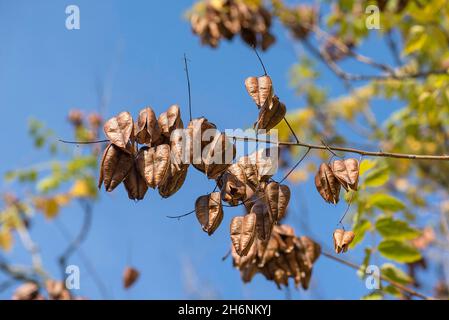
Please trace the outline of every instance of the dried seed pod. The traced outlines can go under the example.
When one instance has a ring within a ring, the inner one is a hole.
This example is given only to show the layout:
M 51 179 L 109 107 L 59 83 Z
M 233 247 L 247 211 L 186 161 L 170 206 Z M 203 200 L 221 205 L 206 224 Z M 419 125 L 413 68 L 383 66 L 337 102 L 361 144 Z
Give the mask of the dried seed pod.
M 262 149 L 251 154 L 240 158 L 237 163 L 237 166 L 234 164 L 229 167 L 229 171 L 235 175 L 240 179 L 242 179 L 242 170 L 245 178 L 243 182 L 247 183 L 249 185 L 254 189 L 258 187 L 262 181 L 266 181 L 273 175 L 274 171 L 274 167 L 271 161 L 270 157 L 263 156 L 264 151 L 266 150 Z M 240 165 L 240 168 L 236 167 Z
M 134 128 L 135 132 L 136 139 L 139 144 L 146 144 L 151 145 L 157 143 L 161 138 L 161 133 L 155 113 L 151 107 L 146 107 L 139 112 L 138 120 Z
M 194 167 L 204 173 L 206 172 L 205 165 L 203 158 L 203 151 L 205 147 L 213 141 L 218 131 L 213 123 L 209 122 L 206 118 L 202 117 L 200 118 L 192 119 L 189 124 L 187 128 L 189 133 L 189 150 L 190 160 Z
M 204 167 L 204 171 L 209 179 L 214 179 L 221 175 L 232 163 L 236 153 L 236 148 L 234 144 L 228 139 L 224 133 L 219 134 L 217 130 L 217 134 L 212 142 L 205 146 L 203 152 L 207 155 L 203 157 Z
M 266 263 L 270 261 L 274 258 L 279 254 L 279 236 L 274 233 L 272 235 L 265 246 L 259 246 L 259 248 L 264 249 L 258 251 L 259 262 L 257 266 L 261 268 L 264 267 Z
M 306 236 L 301 236 L 299 239 L 304 246 L 305 248 L 305 254 L 312 264 L 317 260 L 321 253 L 321 246 L 308 237 Z
M 104 151 L 103 156 L 101 161 L 99 181 L 98 184 L 99 189 L 104 182 L 106 191 L 109 192 L 113 191 L 126 177 L 129 173 L 133 165 L 133 157 L 131 154 L 123 152 L 122 150 L 114 144 L 109 144 Z
M 171 105 L 166 112 L 161 113 L 157 121 L 162 135 L 169 140 L 173 130 L 183 128 L 183 123 L 181 118 L 179 106 L 177 105 Z
M 271 105 L 273 94 L 273 87 L 271 78 L 267 75 L 260 77 L 248 77 L 245 81 L 245 86 L 247 91 L 258 107 L 259 108 Z
M 175 129 L 172 133 L 170 139 L 170 154 L 171 156 L 170 161 L 179 171 L 183 166 L 188 166 L 190 162 L 190 157 L 188 153 L 190 144 L 190 138 L 188 134 L 186 135 L 184 129 Z
M 134 200 L 142 200 L 144 197 L 148 189 L 148 186 L 145 179 L 141 175 L 138 170 L 135 163 L 132 167 L 127 177 L 125 178 L 124 183 L 125 188 L 128 194 L 129 199 Z
M 148 186 L 154 189 L 160 185 L 166 178 L 170 165 L 170 146 L 166 144 L 162 144 L 155 147 L 142 147 L 139 152 L 136 159 L 136 165 L 139 173 L 145 180 Z
M 163 182 L 159 183 L 158 190 L 159 194 L 164 198 L 167 198 L 176 193 L 182 186 L 186 178 L 188 170 L 188 165 L 182 166 L 179 170 L 175 165 L 171 164 L 168 171 L 167 175 Z
M 266 202 L 259 198 L 251 208 L 251 213 L 254 213 L 256 216 L 256 232 L 258 239 L 263 240 L 269 240 L 273 226 L 273 221 L 268 210 L 268 206 Z
M 105 134 L 112 144 L 113 144 L 120 148 L 126 152 L 130 152 L 127 148 L 128 143 L 132 137 L 134 130 L 134 123 L 131 114 L 128 112 L 121 112 L 121 113 L 105 122 L 104 126 L 104 130 Z
M 239 180 L 236 176 L 229 172 L 225 172 L 217 181 L 218 186 L 221 190 L 221 196 L 223 201 L 227 202 L 231 205 L 235 206 L 241 201 L 245 200 L 246 194 L 246 187 L 244 183 Z
M 253 212 L 244 216 L 240 216 L 234 217 L 231 221 L 230 228 L 231 240 L 234 247 L 238 255 L 243 256 L 247 255 L 255 238 L 256 216 Z
M 265 188 L 265 196 L 267 200 L 268 206 L 269 211 L 273 221 L 276 223 L 282 219 L 285 215 L 286 211 L 290 198 L 290 188 L 286 185 L 281 185 L 276 182 L 269 182 Z
M 355 236 L 354 232 L 350 231 L 345 231 L 342 229 L 336 229 L 333 234 L 334 246 L 336 254 L 337 253 L 346 252 L 348 249 L 349 244 L 352 242 Z
M 318 191 L 326 202 L 337 204 L 339 200 L 340 187 L 340 183 L 333 173 L 330 167 L 326 163 L 322 163 L 320 166 L 318 171 L 315 177 L 315 184 Z
M 207 232 L 209 236 L 217 229 L 221 222 L 223 218 L 223 208 L 222 206 L 220 192 L 213 192 L 207 195 L 201 196 L 196 200 L 195 205 L 195 210 L 197 218 L 200 223 L 202 227 L 203 231 Z
M 239 256 L 235 250 L 234 246 L 231 246 L 231 252 L 233 259 L 233 264 L 236 268 L 240 270 L 244 269 L 247 265 L 251 264 L 255 264 L 254 263 L 257 257 L 258 247 L 258 242 L 256 238 L 251 246 L 246 256 Z
M 33 282 L 26 282 L 18 287 L 15 291 L 12 297 L 12 300 L 35 300 L 39 295 L 39 288 L 37 284 Z
M 138 270 L 132 267 L 129 266 L 124 269 L 123 278 L 123 285 L 125 289 L 127 289 L 131 287 L 137 280 L 138 279 L 140 274 Z
M 49 279 L 45 282 L 45 286 L 48 293 L 49 298 L 55 300 L 71 300 L 71 296 L 69 291 L 66 289 L 65 284 L 63 281 L 58 281 Z
M 359 164 L 358 160 L 353 158 L 342 160 L 336 160 L 331 163 L 331 169 L 333 173 L 338 180 L 346 191 L 351 190 L 357 190 L 358 185 L 359 173 Z
M 280 102 L 278 96 L 273 96 L 271 103 L 269 105 L 265 105 L 261 108 L 259 113 L 258 120 L 254 125 L 255 128 L 260 129 L 264 129 L 268 131 L 276 126 L 280 122 L 282 121 L 286 113 L 286 107 L 284 103 Z

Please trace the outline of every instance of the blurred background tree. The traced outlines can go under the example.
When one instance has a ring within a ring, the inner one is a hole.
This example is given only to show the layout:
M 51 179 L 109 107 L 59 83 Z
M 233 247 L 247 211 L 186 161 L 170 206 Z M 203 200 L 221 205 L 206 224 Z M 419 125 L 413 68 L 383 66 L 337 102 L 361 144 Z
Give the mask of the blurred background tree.
M 287 34 L 299 60 L 290 69 L 290 84 L 303 99 L 304 105 L 296 110 L 289 110 L 287 118 L 301 142 L 313 143 L 323 141 L 332 146 L 354 147 L 374 151 L 396 152 L 410 154 L 448 154 L 449 94 L 449 23 L 449 2 L 444 0 L 424 1 L 417 0 L 359 1 L 355 0 L 302 2 L 298 4 L 280 0 L 214 0 L 197 2 L 188 13 L 193 32 L 199 36 L 203 45 L 218 48 L 221 42 L 239 38 L 251 47 L 257 47 L 264 51 L 276 47 L 274 28 L 280 24 Z M 361 167 L 361 185 L 359 191 L 346 193 L 345 199 L 351 206 L 342 223 L 354 230 L 356 237 L 350 247 L 363 246 L 365 251 L 364 266 L 374 263 L 378 254 L 386 260 L 381 270 L 401 283 L 420 287 L 419 270 L 426 269 L 428 258 L 441 267 L 436 285 L 438 297 L 446 297 L 448 282 L 449 262 L 447 255 L 449 234 L 448 161 L 415 161 L 385 158 L 377 159 L 363 159 Z M 289 178 L 292 183 L 305 183 L 317 170 L 316 161 L 326 161 L 331 157 L 328 151 L 314 153 L 308 163 L 295 170 Z M 328 73 L 322 74 L 319 67 L 324 66 L 343 83 L 347 93 L 337 96 L 330 95 L 327 86 Z M 390 57 L 373 57 L 373 52 L 362 53 L 360 49 L 367 40 L 375 41 L 374 47 L 388 47 Z M 400 298 L 408 298 L 391 286 L 384 286 L 382 290 L 375 290 L 365 298 L 381 298 L 387 294 Z M 299 155 L 298 148 L 288 147 L 284 153 L 286 171 L 294 164 Z M 294 138 L 283 121 L 278 127 L 280 140 L 287 141 Z M 379 21 L 378 28 L 367 29 L 377 17 Z M 395 264 L 406 264 L 407 273 L 402 272 Z M 284 84 L 274 83 L 275 88 Z

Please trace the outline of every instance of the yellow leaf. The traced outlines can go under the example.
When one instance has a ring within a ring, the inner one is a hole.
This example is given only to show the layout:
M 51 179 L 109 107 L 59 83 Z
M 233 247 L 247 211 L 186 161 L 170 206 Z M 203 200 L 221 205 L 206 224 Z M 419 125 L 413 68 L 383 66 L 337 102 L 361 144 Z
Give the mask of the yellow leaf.
M 85 198 L 94 197 L 96 194 L 96 189 L 92 187 L 92 185 L 85 179 L 81 180 L 76 180 L 69 193 L 73 197 L 81 198 Z
M 65 206 L 71 201 L 71 196 L 68 194 L 59 194 L 55 196 L 54 199 L 60 207 Z
M 0 248 L 6 251 L 10 251 L 12 247 L 13 243 L 13 238 L 11 232 L 8 228 L 2 228 L 0 231 Z
M 43 212 L 46 218 L 51 219 L 55 217 L 59 212 L 60 207 L 56 199 L 57 198 L 46 198 L 40 197 L 42 198 L 35 198 L 34 202 L 37 209 Z

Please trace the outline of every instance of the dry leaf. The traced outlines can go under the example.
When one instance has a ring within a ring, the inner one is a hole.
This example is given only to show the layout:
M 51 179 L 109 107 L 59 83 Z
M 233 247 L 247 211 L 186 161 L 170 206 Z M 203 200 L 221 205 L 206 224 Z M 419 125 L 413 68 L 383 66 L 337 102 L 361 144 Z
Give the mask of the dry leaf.
M 230 227 L 230 231 L 232 243 L 238 255 L 243 256 L 247 255 L 255 238 L 256 216 L 253 212 L 244 216 L 240 216 L 234 217 L 231 221 Z
M 121 112 L 121 113 L 105 122 L 104 126 L 104 130 L 105 134 L 112 144 L 122 149 L 123 151 L 128 152 L 127 147 L 128 143 L 132 137 L 134 129 L 133 127 L 134 125 L 132 117 L 129 112 Z
M 353 158 L 342 160 L 336 160 L 332 162 L 331 167 L 332 172 L 341 184 L 345 190 L 357 190 L 359 175 L 359 164 L 358 160 Z
M 201 225 L 203 230 L 208 233 L 209 237 L 217 229 L 221 222 L 223 218 L 223 210 L 221 200 L 220 192 L 213 192 L 207 195 L 201 196 L 196 200 L 195 205 L 195 210 L 197 218 Z
M 315 177 L 315 185 L 318 191 L 326 202 L 337 204 L 339 200 L 340 187 L 340 183 L 333 173 L 330 167 L 326 163 L 322 163 L 320 166 L 318 171 Z

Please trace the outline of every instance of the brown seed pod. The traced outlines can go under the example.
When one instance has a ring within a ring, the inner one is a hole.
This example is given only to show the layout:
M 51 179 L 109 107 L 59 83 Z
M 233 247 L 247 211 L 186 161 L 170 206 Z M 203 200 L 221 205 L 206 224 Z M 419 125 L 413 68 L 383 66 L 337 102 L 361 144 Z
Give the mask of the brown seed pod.
M 217 130 L 217 134 L 214 138 L 212 142 L 205 146 L 203 153 L 207 154 L 203 158 L 204 166 L 204 170 L 208 178 L 215 179 L 221 175 L 232 163 L 236 153 L 236 148 L 234 144 L 228 139 L 224 133 L 219 134 Z
M 247 255 L 255 238 L 256 216 L 253 212 L 244 216 L 240 216 L 234 217 L 231 221 L 230 228 L 231 240 L 237 254 L 241 256 Z
M 272 235 L 268 241 L 265 246 L 258 246 L 263 250 L 259 250 L 258 253 L 259 260 L 258 265 L 260 268 L 264 267 L 266 263 L 270 261 L 278 255 L 279 255 L 279 235 L 272 233 Z M 260 243 L 264 243 L 263 242 L 259 240 Z
M 98 188 L 100 188 L 104 181 L 106 191 L 109 192 L 113 191 L 126 177 L 129 173 L 133 165 L 133 157 L 131 154 L 123 152 L 120 148 L 113 144 L 109 144 L 104 151 L 103 156 L 101 161 L 99 181 L 98 184 Z
M 144 197 L 148 189 L 148 186 L 145 180 L 141 175 L 138 170 L 135 163 L 131 169 L 127 177 L 125 178 L 124 183 L 125 188 L 128 194 L 129 199 L 134 200 L 142 200 Z
M 205 165 L 203 158 L 203 151 L 206 146 L 213 141 L 218 131 L 213 123 L 209 122 L 205 117 L 199 117 L 191 120 L 187 127 L 188 131 L 189 147 L 188 151 L 190 156 L 190 161 L 196 169 L 204 173 L 206 172 Z
M 200 223 L 202 227 L 203 231 L 207 232 L 210 237 L 219 226 L 223 218 L 223 208 L 222 206 L 220 192 L 213 192 L 207 195 L 201 196 L 196 200 L 195 205 L 195 210 L 197 218 Z
M 254 264 L 256 259 L 257 259 L 258 245 L 259 240 L 255 239 L 249 250 L 247 255 L 245 256 L 239 256 L 235 250 L 234 246 L 231 246 L 231 252 L 233 259 L 233 264 L 237 269 L 242 270 L 247 266 L 250 264 Z
M 221 196 L 223 201 L 227 202 L 231 205 L 235 206 L 241 201 L 245 200 L 246 194 L 246 187 L 244 183 L 239 180 L 236 176 L 229 172 L 225 172 L 217 181 L 218 186 L 221 190 Z
M 188 165 L 182 167 L 178 169 L 174 164 L 170 164 L 168 172 L 166 177 L 164 181 L 159 184 L 158 189 L 159 194 L 164 198 L 167 198 L 176 193 L 182 186 L 186 178 L 188 170 Z
M 254 125 L 255 128 L 260 129 L 264 129 L 268 131 L 276 126 L 280 122 L 282 121 L 286 113 L 286 107 L 284 103 L 280 102 L 278 96 L 273 96 L 271 103 L 269 105 L 265 105 L 261 108 L 259 113 L 258 120 Z
M 161 138 L 161 133 L 155 113 L 151 107 L 146 107 L 139 112 L 138 120 L 134 127 L 136 139 L 139 144 L 146 144 L 151 145 L 157 143 Z
M 281 185 L 276 182 L 269 182 L 265 188 L 265 198 L 267 199 L 268 207 L 272 220 L 276 223 L 282 219 L 285 215 L 286 211 L 290 198 L 290 188 L 286 185 Z
M 183 128 L 183 123 L 181 118 L 179 106 L 177 105 L 171 105 L 167 111 L 160 114 L 157 121 L 162 135 L 167 139 L 170 139 L 171 134 L 173 130 Z
M 248 93 L 254 101 L 259 108 L 266 106 L 270 106 L 272 102 L 273 92 L 273 87 L 271 78 L 267 75 L 260 77 L 248 77 L 245 81 L 245 86 Z
M 49 298 L 53 300 L 71 300 L 71 296 L 69 291 L 67 290 L 63 281 L 58 281 L 49 279 L 45 282 L 45 286 L 48 293 Z
M 304 246 L 305 248 L 305 254 L 312 264 L 318 259 L 321 253 L 321 246 L 308 237 L 306 236 L 301 236 L 299 239 Z
M 35 300 L 39 295 L 39 288 L 37 284 L 33 282 L 26 282 L 18 287 L 15 291 L 12 297 L 12 300 Z
M 315 185 L 318 191 L 326 202 L 337 204 L 339 200 L 340 187 L 340 183 L 337 179 L 333 173 L 331 169 L 326 163 L 322 163 L 320 166 L 318 171 L 315 177 Z
M 273 226 L 273 221 L 268 210 L 268 205 L 264 200 L 260 199 L 255 202 L 255 203 L 252 207 L 250 213 L 254 213 L 256 216 L 256 234 L 259 240 L 268 240 L 271 234 Z
M 128 112 L 121 112 L 121 113 L 105 122 L 104 126 L 104 130 L 105 134 L 112 144 L 113 144 L 120 148 L 125 152 L 129 152 L 129 149 L 127 149 L 128 142 L 133 138 L 134 128 L 134 123 L 131 114 Z
M 155 147 L 142 147 L 139 152 L 136 159 L 136 165 L 139 173 L 145 180 L 148 186 L 154 189 L 160 185 L 166 179 L 167 175 L 170 165 L 170 146 L 167 144 L 162 144 Z
M 346 191 L 351 190 L 357 190 L 358 185 L 359 173 L 359 164 L 358 160 L 353 158 L 342 160 L 336 160 L 331 163 L 331 169 L 333 173 L 338 180 Z
M 243 182 L 248 184 L 251 188 L 255 189 L 259 186 L 261 182 L 267 181 L 273 174 L 273 165 L 269 157 L 263 157 L 262 154 L 265 150 L 259 150 L 247 156 L 243 156 L 237 161 L 237 165 L 235 164 L 232 165 L 227 169 L 232 173 Z
M 188 153 L 190 144 L 190 139 L 189 135 L 186 135 L 183 129 L 175 129 L 172 133 L 170 139 L 170 153 L 171 157 L 170 161 L 179 171 L 183 167 L 189 165 L 190 161 L 190 157 Z
M 128 266 L 124 269 L 123 278 L 123 285 L 125 289 L 127 289 L 131 287 L 137 280 L 139 278 L 140 272 L 136 269 L 132 267 Z
M 343 253 L 347 251 L 349 245 L 353 240 L 355 236 L 354 232 L 350 231 L 345 231 L 342 229 L 336 229 L 333 234 L 334 245 L 335 251 L 337 254 L 343 252 Z

